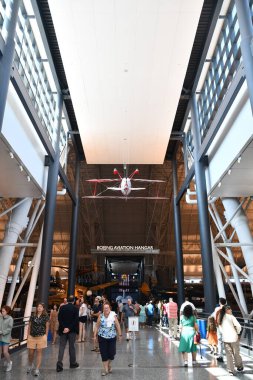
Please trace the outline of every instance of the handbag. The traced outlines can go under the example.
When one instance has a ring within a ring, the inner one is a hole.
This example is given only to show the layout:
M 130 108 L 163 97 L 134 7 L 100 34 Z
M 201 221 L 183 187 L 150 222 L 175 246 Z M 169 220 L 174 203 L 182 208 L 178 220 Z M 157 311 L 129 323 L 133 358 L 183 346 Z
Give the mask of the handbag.
M 196 332 L 195 336 L 194 337 L 194 344 L 200 344 L 201 338 L 200 332 Z

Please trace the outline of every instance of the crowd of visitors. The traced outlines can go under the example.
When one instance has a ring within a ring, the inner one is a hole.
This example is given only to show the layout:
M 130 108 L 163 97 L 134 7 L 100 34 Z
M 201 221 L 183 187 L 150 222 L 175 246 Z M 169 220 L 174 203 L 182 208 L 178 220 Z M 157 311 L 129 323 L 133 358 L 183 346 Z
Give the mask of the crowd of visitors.
M 79 368 L 76 358 L 75 342 L 84 342 L 86 338 L 87 323 L 92 322 L 93 340 L 93 347 L 91 351 L 100 353 L 103 365 L 102 377 L 112 372 L 112 362 L 116 354 L 116 340 L 122 338 L 122 328 L 125 332 L 125 337 L 127 342 L 134 337 L 129 333 L 129 317 L 138 317 L 140 328 L 151 328 L 155 323 L 157 327 L 168 329 L 170 339 L 179 340 L 178 352 L 182 354 L 183 365 L 188 368 L 188 353 L 192 355 L 192 365 L 197 366 L 197 348 L 199 329 L 197 317 L 197 311 L 193 303 L 186 299 L 179 309 L 177 303 L 172 299 L 155 302 L 151 300 L 145 303 L 134 302 L 130 296 L 126 300 L 121 299 L 110 303 L 105 295 L 87 299 L 83 297 L 77 299 L 73 296 L 64 299 L 59 308 L 54 304 L 48 316 L 44 303 L 38 303 L 35 312 L 31 315 L 28 325 L 27 337 L 28 359 L 27 373 L 31 373 L 35 376 L 39 376 L 42 359 L 42 354 L 48 343 L 48 333 L 51 332 L 52 344 L 56 343 L 58 332 L 59 338 L 59 349 L 56 367 L 57 372 L 63 371 L 63 358 L 66 344 L 69 343 L 69 358 L 70 368 Z M 225 298 L 219 298 L 219 304 L 208 318 L 206 332 L 202 339 L 206 338 L 211 352 L 219 363 L 224 361 L 223 354 L 225 350 L 227 370 L 230 375 L 234 375 L 236 370 L 241 373 L 244 369 L 240 351 L 240 337 L 242 330 L 241 325 L 232 313 L 231 307 L 227 303 Z M 13 322 L 11 315 L 11 310 L 9 306 L 3 306 L 0 315 L 0 351 L 4 360 L 5 369 L 8 373 L 12 368 L 9 352 Z

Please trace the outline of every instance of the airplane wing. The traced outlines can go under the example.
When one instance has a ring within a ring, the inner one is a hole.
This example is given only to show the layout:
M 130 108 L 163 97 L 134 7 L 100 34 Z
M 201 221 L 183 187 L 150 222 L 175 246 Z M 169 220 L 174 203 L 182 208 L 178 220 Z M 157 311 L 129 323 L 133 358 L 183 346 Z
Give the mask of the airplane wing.
M 119 196 L 107 196 L 94 195 L 90 196 L 84 196 L 81 198 L 90 199 L 113 199 L 130 200 L 138 200 L 142 199 L 151 200 L 167 200 L 170 198 L 166 197 L 157 197 L 153 196 L 147 197 L 135 197 L 129 196 L 131 197 Z
M 107 187 L 108 190 L 119 191 L 121 191 L 121 188 L 119 187 Z M 146 188 L 131 188 L 131 192 L 133 190 L 146 190 Z
M 161 180 L 154 180 L 144 179 L 140 179 L 132 178 L 131 181 L 140 182 L 156 183 L 164 183 L 167 181 Z
M 107 187 L 108 190 L 119 191 L 121 191 L 121 188 L 119 187 Z
M 104 289 L 108 287 L 114 286 L 120 283 L 118 282 L 120 281 L 111 281 L 113 282 L 109 282 L 105 283 L 90 287 L 89 290 L 95 291 Z
M 85 181 L 88 182 L 95 183 L 99 183 L 114 182 L 120 182 L 120 179 L 118 178 L 114 178 L 116 179 L 90 179 Z

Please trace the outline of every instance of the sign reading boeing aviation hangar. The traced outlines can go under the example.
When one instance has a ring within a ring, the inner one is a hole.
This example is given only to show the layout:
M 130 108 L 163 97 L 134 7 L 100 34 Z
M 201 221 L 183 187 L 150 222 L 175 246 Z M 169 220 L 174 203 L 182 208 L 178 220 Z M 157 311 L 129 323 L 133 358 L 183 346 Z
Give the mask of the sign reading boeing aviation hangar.
M 97 249 L 91 249 L 91 253 L 96 254 L 118 254 L 122 253 L 133 254 L 142 254 L 140 253 L 147 254 L 159 254 L 160 250 L 158 249 L 154 249 L 154 247 L 152 246 L 134 246 L 124 245 L 120 246 L 116 245 L 100 245 L 102 246 L 97 246 Z

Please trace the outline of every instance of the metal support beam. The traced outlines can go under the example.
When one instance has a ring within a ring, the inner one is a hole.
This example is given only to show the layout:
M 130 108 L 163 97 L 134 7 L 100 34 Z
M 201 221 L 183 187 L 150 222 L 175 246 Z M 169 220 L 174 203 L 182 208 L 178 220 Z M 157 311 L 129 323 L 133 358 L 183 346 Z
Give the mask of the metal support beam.
M 12 246 L 15 247 L 37 247 L 37 244 L 35 243 L 27 243 L 23 242 L 25 243 L 0 243 L 0 247 Z
M 241 247 L 245 246 L 245 247 L 249 246 L 253 246 L 253 243 L 236 243 L 226 242 L 224 243 L 215 243 L 215 246 L 218 247 L 235 247 L 233 248 Z
M 68 291 L 68 295 L 72 295 L 74 294 L 76 279 L 76 262 L 77 250 L 78 230 L 78 226 L 79 204 L 79 195 L 80 173 L 80 161 L 78 155 L 76 155 L 75 179 L 75 193 L 76 203 L 72 205 L 72 221 L 71 228 L 70 245 L 69 264 L 69 268 Z
M 48 297 L 50 280 L 51 268 L 52 251 L 53 243 L 54 225 L 56 204 L 57 190 L 59 167 L 60 151 L 60 136 L 62 113 L 63 100 L 60 94 L 58 101 L 58 107 L 57 130 L 57 135 L 55 149 L 55 160 L 51 162 L 49 168 L 47 186 L 45 213 L 42 247 L 41 258 L 42 258 L 40 267 L 39 286 L 39 300 L 47 305 L 48 303 Z
M 195 167 L 194 162 L 191 167 L 188 171 L 187 175 L 180 189 L 176 198 L 176 203 L 178 204 L 189 186 L 189 185 L 191 181 L 194 176 L 195 172 Z
M 18 12 L 20 4 L 20 0 L 12 1 L 11 10 L 11 14 L 8 26 L 6 43 L 4 49 L 3 54 L 0 61 L 0 116 L 0 131 L 1 133 L 7 97 L 12 66 L 15 48 L 15 43 L 14 39 L 18 17 Z
M 30 97 L 17 69 L 14 67 L 11 79 L 13 85 L 27 113 L 42 144 L 51 160 L 54 161 L 55 159 L 55 152 L 52 145 L 47 133 L 40 120 L 35 109 Z M 75 197 L 73 190 L 61 165 L 59 165 L 59 175 L 67 191 L 73 202 L 76 202 Z
M 176 248 L 176 262 L 177 284 L 177 295 L 178 293 L 177 302 L 180 306 L 184 301 L 185 297 L 184 292 L 184 281 L 183 262 L 182 239 L 181 222 L 180 203 L 177 203 L 176 199 L 178 182 L 177 179 L 177 167 L 176 160 L 175 157 L 172 161 L 173 179 L 173 198 L 174 220 L 174 228 Z
M 11 207 L 6 210 L 0 214 L 0 218 L 8 213 L 14 209 L 18 206 L 20 205 L 28 199 L 29 198 L 24 198 L 20 200 L 20 201 L 16 203 Z
M 201 246 L 202 266 L 204 275 L 203 277 L 205 304 L 205 311 L 210 313 L 214 310 L 215 304 L 215 288 L 213 267 L 212 250 L 208 209 L 208 204 L 205 175 L 205 167 L 203 161 L 198 161 L 198 157 L 200 146 L 200 132 L 198 111 L 197 108 L 196 95 L 193 95 L 191 102 L 192 129 L 193 133 L 195 170 L 195 175 L 197 195 L 198 211 L 200 235 Z
M 253 110 L 253 61 L 252 49 L 253 43 L 253 29 L 251 11 L 249 4 L 249 0 L 235 0 L 236 7 L 241 39 L 241 45 L 242 59 L 245 71 L 246 78 L 249 95 L 251 106 L 252 112 Z
M 236 74 L 216 114 L 211 124 L 207 134 L 204 139 L 199 149 L 198 158 L 197 160 L 199 161 L 203 160 L 208 150 L 216 135 L 219 128 L 226 116 L 229 110 L 245 79 L 244 66 L 240 65 Z M 187 174 L 177 196 L 177 204 L 181 200 L 191 181 L 195 174 L 194 163 L 189 170 L 188 168 Z
M 222 235 L 223 231 L 225 231 L 228 226 L 231 222 L 237 213 L 243 206 L 243 205 L 245 202 L 247 198 L 244 198 L 236 208 L 232 214 L 228 219 L 224 226 L 220 229 L 218 233 L 215 237 L 214 240 L 215 243 L 217 239 Z

